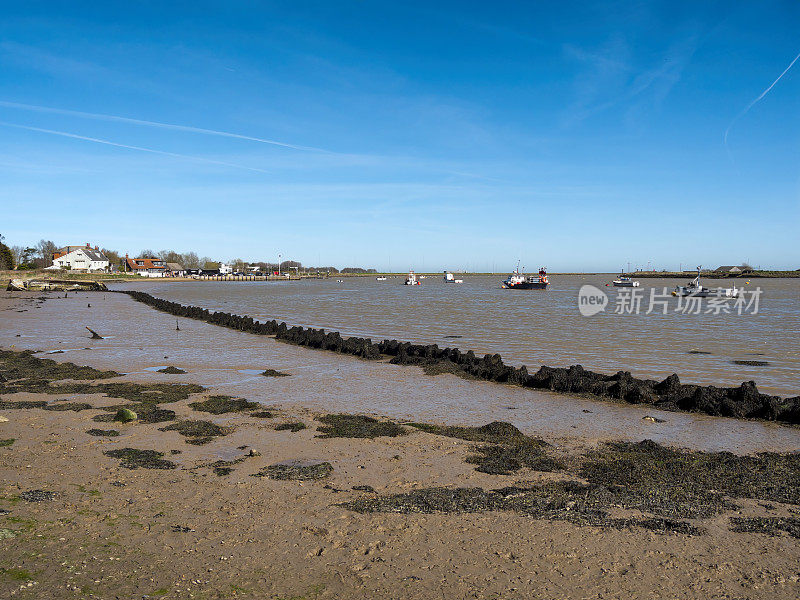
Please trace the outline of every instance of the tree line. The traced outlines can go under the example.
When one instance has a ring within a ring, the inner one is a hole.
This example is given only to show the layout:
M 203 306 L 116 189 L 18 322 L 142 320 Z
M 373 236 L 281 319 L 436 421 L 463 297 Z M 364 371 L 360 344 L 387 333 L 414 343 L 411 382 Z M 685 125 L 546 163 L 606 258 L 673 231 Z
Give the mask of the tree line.
M 376 269 L 366 269 L 359 267 L 347 267 L 340 270 L 332 266 L 321 266 L 317 267 L 305 266 L 299 261 L 288 260 L 280 262 L 248 261 L 239 258 L 226 261 L 219 261 L 207 256 L 200 256 L 194 251 L 182 253 L 172 250 L 162 250 L 157 252 L 150 249 L 144 249 L 131 258 L 145 258 L 158 259 L 168 263 L 174 263 L 187 270 L 204 269 L 210 270 L 218 269 L 223 262 L 232 266 L 235 272 L 249 272 L 256 266 L 260 272 L 269 273 L 278 271 L 285 272 L 295 271 L 306 273 L 376 273 Z M 27 270 L 47 268 L 53 264 L 52 255 L 60 249 L 53 241 L 41 239 L 35 246 L 7 245 L 3 243 L 4 238 L 0 233 L 0 270 Z M 107 248 L 100 248 L 100 252 L 108 259 L 112 267 L 124 270 L 125 255 L 115 250 Z

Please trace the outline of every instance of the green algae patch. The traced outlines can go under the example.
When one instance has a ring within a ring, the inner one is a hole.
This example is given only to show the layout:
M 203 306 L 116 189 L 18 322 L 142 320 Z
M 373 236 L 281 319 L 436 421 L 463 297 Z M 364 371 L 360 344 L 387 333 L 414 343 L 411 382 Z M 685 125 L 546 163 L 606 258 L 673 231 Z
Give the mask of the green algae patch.
M 287 422 L 275 426 L 275 431 L 280 431 L 287 430 L 293 433 L 301 430 L 306 429 L 306 425 L 301 422 Z
M 9 447 L 13 445 L 13 443 L 17 440 L 14 438 L 10 438 L 6 439 L 0 439 L 0 447 Z
M 236 398 L 224 395 L 213 395 L 204 400 L 190 403 L 189 406 L 196 411 L 206 412 L 217 415 L 226 413 L 239 412 L 244 412 L 262 407 L 259 403 L 249 401 L 242 398 Z
M 731 526 L 730 529 L 735 532 L 761 533 L 773 537 L 781 535 L 785 533 L 795 538 L 800 538 L 800 519 L 792 517 L 730 517 Z
M 186 371 L 176 367 L 172 366 L 168 366 L 166 367 L 156 371 L 163 374 L 186 374 Z
M 233 431 L 233 428 L 223 427 L 211 422 L 202 420 L 184 420 L 160 429 L 160 431 L 176 431 L 181 435 L 188 438 L 185 442 L 196 445 L 201 445 L 210 442 L 216 437 L 227 435 Z
M 333 467 L 329 462 L 313 461 L 287 461 L 266 467 L 252 476 L 257 477 L 267 477 L 277 480 L 295 480 L 302 481 L 323 479 L 329 477 L 333 471 Z
M 272 369 L 267 369 L 261 373 L 259 373 L 263 376 L 268 377 L 285 377 L 290 376 L 290 374 L 282 372 Z
M 87 434 L 100 437 L 118 437 L 121 433 L 117 430 L 107 430 L 92 428 L 86 432 Z
M 104 455 L 114 458 L 120 459 L 120 466 L 124 468 L 135 469 L 139 468 L 167 470 L 176 468 L 177 464 L 163 458 L 164 453 L 153 450 L 144 450 L 132 448 L 123 448 L 103 452 Z
M 124 407 L 117 410 L 114 416 L 114 421 L 118 421 L 123 423 L 127 423 L 138 419 L 138 414 L 131 409 Z
M 497 421 L 478 427 L 443 426 L 420 423 L 407 423 L 411 426 L 425 432 L 437 435 L 477 442 L 484 442 L 503 443 L 513 439 L 522 439 L 526 437 L 520 430 L 513 425 L 506 422 Z
M 34 579 L 33 574 L 24 569 L 12 568 L 4 568 L 0 567 L 0 579 L 13 582 L 20 582 L 31 581 Z
M 400 425 L 387 421 L 381 421 L 367 416 L 342 414 L 332 414 L 315 418 L 324 425 L 316 429 L 323 435 L 316 436 L 322 438 L 372 438 L 384 436 L 393 437 L 405 435 L 409 432 Z

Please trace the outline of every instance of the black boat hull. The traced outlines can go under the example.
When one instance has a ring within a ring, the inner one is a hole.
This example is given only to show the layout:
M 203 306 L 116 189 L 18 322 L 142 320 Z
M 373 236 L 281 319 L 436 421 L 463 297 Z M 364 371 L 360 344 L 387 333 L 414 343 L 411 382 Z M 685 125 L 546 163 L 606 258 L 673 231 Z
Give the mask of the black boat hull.
M 524 282 L 516 284 L 510 284 L 504 283 L 503 287 L 507 289 L 515 289 L 524 290 L 533 289 L 542 290 L 547 289 L 549 283 L 538 283 Z

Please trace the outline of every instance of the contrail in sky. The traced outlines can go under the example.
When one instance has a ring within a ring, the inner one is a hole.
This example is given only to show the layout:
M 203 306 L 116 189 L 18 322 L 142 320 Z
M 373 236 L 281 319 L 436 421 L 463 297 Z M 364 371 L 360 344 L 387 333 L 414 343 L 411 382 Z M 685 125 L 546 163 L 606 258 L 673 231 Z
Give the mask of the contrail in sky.
M 724 140 L 726 147 L 729 133 L 734 124 L 741 118 L 758 102 L 765 97 L 768 92 L 772 89 L 800 58 L 800 54 L 798 54 L 785 69 L 772 83 L 769 87 L 768 87 L 756 98 L 741 112 L 732 120 L 725 132 Z
M 318 148 L 291 144 L 268 139 L 249 136 L 228 132 L 195 127 L 137 119 L 119 116 L 78 111 L 4 101 L 0 101 L 0 106 L 32 111 L 53 113 L 91 119 L 121 122 L 152 127 L 218 136 L 251 141 L 298 150 L 329 153 L 329 151 Z
M 102 139 L 83 136 L 67 132 L 46 129 L 16 124 L 4 122 L 0 121 L 0 126 L 11 127 L 31 131 L 50 134 L 79 140 L 86 141 L 127 149 L 167 156 L 186 159 L 253 171 L 263 173 L 268 173 L 268 171 L 252 167 L 194 156 L 175 153 L 149 148 L 122 144 Z

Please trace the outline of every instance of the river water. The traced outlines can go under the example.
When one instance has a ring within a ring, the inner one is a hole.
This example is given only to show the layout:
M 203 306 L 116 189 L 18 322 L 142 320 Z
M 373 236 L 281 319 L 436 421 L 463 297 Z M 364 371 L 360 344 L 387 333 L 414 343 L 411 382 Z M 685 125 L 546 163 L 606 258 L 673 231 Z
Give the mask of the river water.
M 659 295 L 675 286 L 676 279 L 643 279 L 636 293 L 642 297 L 639 314 L 621 305 L 620 289 L 606 286 L 613 277 L 601 275 L 551 276 L 551 288 L 545 291 L 500 290 L 501 276 L 464 276 L 464 284 L 445 284 L 441 276 L 428 276 L 420 286 L 404 286 L 402 276 L 379 282 L 373 277 L 277 282 L 180 282 L 152 281 L 137 283 L 134 287 L 177 302 L 263 319 L 277 319 L 291 325 L 308 326 L 381 340 L 385 338 L 473 350 L 478 354 L 500 353 L 508 364 L 537 369 L 540 365 L 565 366 L 575 364 L 607 374 L 627 369 L 636 376 L 660 379 L 676 372 L 684 383 L 737 385 L 746 380 L 754 380 L 761 392 L 787 396 L 800 394 L 800 279 L 760 279 L 736 281 L 747 290 L 745 297 L 748 305 L 759 288 L 758 306 L 729 307 L 731 312 L 718 311 L 705 300 L 699 314 L 678 312 L 678 298 L 670 298 L 649 313 L 651 292 Z M 578 308 L 578 292 L 583 285 L 592 284 L 608 295 L 609 302 L 605 310 L 591 317 L 582 316 Z M 733 361 L 756 361 L 769 363 L 759 366 L 737 364 Z M 710 288 L 722 284 L 721 280 L 704 281 Z
M 50 294 L 41 302 L 33 295 L 6 293 L 6 300 L 0 293 L 0 347 L 37 350 L 37 356 L 126 373 L 127 380 L 154 382 L 193 382 L 209 387 L 209 393 L 223 393 L 283 408 L 288 416 L 295 408 L 314 411 L 373 414 L 394 419 L 476 426 L 496 420 L 509 421 L 528 434 L 540 436 L 555 444 L 591 444 L 606 440 L 640 440 L 648 438 L 664 444 L 700 449 L 750 453 L 760 451 L 797 451 L 800 446 L 800 428 L 772 423 L 712 417 L 700 414 L 662 412 L 648 405 L 627 405 L 538 390 L 463 379 L 451 375 L 425 376 L 419 367 L 405 367 L 284 344 L 268 338 L 161 313 L 122 294 L 80 293 L 67 295 Z M 331 304 L 337 297 L 355 307 L 357 294 L 346 289 L 359 290 L 363 297 L 376 299 L 375 284 L 365 279 L 339 284 L 329 281 L 241 284 L 141 282 L 126 285 L 187 302 L 264 318 L 295 310 L 297 323 L 306 323 L 302 316 L 315 314 L 307 305 L 317 298 L 326 298 L 330 316 L 352 323 Z M 398 281 L 389 280 L 386 294 L 420 300 L 436 283 L 405 291 Z M 465 348 L 477 346 L 485 331 L 471 332 L 469 339 L 462 320 L 463 339 L 444 338 Z M 428 331 L 408 328 L 404 337 L 425 341 L 440 341 Z M 268 367 L 289 373 L 291 377 L 267 378 L 258 374 Z M 154 371 L 170 364 L 188 372 L 184 375 L 165 375 Z M 366 317 L 361 326 L 337 327 L 349 333 L 370 333 Z M 448 294 L 470 296 L 469 287 L 438 292 L 445 299 Z M 100 332 L 105 339 L 91 340 L 85 326 Z M 396 328 L 402 317 L 395 314 L 390 323 Z M 510 346 L 497 349 L 510 357 Z M 515 302 L 535 300 L 522 295 Z M 319 319 L 307 319 L 312 324 L 325 324 Z M 224 415 L 213 419 L 224 423 Z

